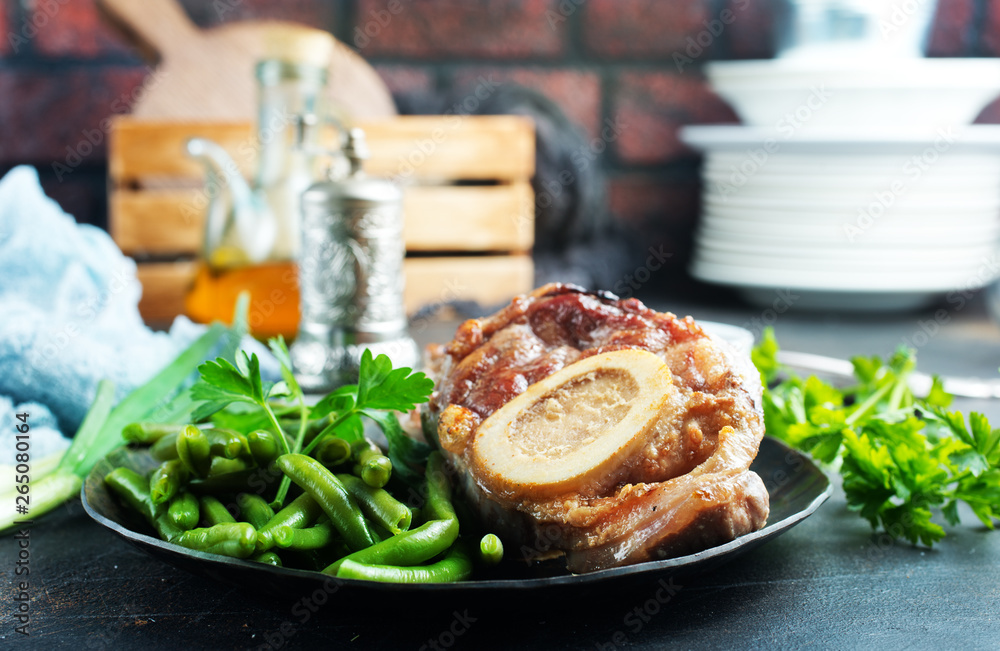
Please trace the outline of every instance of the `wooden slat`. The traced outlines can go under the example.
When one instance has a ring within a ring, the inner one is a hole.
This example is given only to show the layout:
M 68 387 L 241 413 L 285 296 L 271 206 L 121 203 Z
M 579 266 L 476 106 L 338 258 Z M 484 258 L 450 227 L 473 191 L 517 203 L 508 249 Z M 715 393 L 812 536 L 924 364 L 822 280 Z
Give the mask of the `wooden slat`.
M 168 323 L 176 316 L 184 313 L 184 300 L 196 274 L 198 263 L 189 261 L 159 263 L 145 263 L 137 265 L 137 277 L 142 285 L 143 290 L 139 305 L 139 311 L 145 322 L 151 324 L 161 324 Z
M 487 186 L 410 186 L 404 192 L 405 239 L 407 251 L 528 251 L 533 243 L 533 192 L 527 181 L 507 185 Z M 109 202 L 109 228 L 117 244 L 127 254 L 179 255 L 200 253 L 204 227 L 205 194 L 197 189 L 176 189 L 172 190 L 113 190 Z
M 535 147 L 534 128 L 531 119 L 518 116 L 404 116 L 391 119 L 358 123 L 366 131 L 372 156 L 365 167 L 373 175 L 421 179 L 425 178 L 436 179 L 527 180 L 534 174 Z
M 112 190 L 109 196 L 109 231 L 121 250 L 127 254 L 179 255 L 200 253 L 203 239 L 205 211 L 203 202 L 205 194 L 199 190 Z
M 530 119 L 518 116 L 408 116 L 357 123 L 367 133 L 372 156 L 365 167 L 373 174 L 409 179 L 526 180 L 534 174 L 534 129 Z M 144 179 L 201 179 L 204 173 L 202 164 L 187 157 L 184 142 L 195 136 L 212 139 L 228 151 L 246 177 L 254 169 L 256 158 L 256 137 L 251 123 L 160 122 L 123 116 L 115 119 L 109 145 L 109 175 L 114 183 L 125 184 Z
M 526 255 L 410 258 L 405 261 L 406 285 L 404 300 L 408 314 L 424 306 L 456 300 L 475 300 L 487 306 L 505 301 L 517 294 L 529 291 L 533 285 L 533 267 L 531 257 Z M 143 286 L 143 294 L 139 306 L 140 312 L 147 323 L 163 324 L 184 311 L 184 299 L 196 273 L 198 262 L 143 263 L 138 265 L 138 278 Z
M 405 300 L 408 313 L 412 313 L 425 305 L 443 303 L 455 300 L 473 300 L 487 306 L 508 300 L 514 296 L 531 290 L 534 282 L 534 271 L 531 257 L 527 255 L 502 256 L 419 258 L 409 258 L 405 261 L 406 277 Z
M 204 164 L 187 156 L 185 142 L 194 136 L 212 139 L 229 152 L 246 178 L 252 173 L 256 160 L 256 139 L 250 122 L 165 122 L 142 120 L 122 116 L 114 119 L 108 145 L 109 175 L 112 183 L 125 184 L 148 177 L 155 179 L 181 179 L 198 180 L 204 177 Z
M 486 186 L 417 186 L 406 188 L 404 195 L 404 237 L 407 251 L 527 251 L 532 247 L 534 236 L 534 195 L 529 182 L 519 182 L 508 185 Z

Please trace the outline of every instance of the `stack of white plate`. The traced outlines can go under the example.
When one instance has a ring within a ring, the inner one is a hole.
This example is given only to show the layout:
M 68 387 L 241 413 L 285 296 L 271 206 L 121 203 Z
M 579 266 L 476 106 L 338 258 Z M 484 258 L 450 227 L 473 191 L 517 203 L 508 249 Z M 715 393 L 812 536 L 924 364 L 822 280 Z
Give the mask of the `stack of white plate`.
M 886 123 L 893 112 L 874 100 L 878 89 L 868 88 L 869 96 L 844 102 L 842 111 L 833 104 L 833 85 L 821 90 L 831 98 L 808 105 L 810 90 L 804 89 L 797 118 L 796 107 L 751 113 L 756 123 L 777 112 L 779 117 L 768 126 L 690 126 L 681 131 L 683 141 L 704 152 L 702 216 L 696 236 L 691 273 L 701 280 L 738 287 L 754 303 L 773 305 L 779 289 L 799 307 L 863 309 L 905 309 L 929 303 L 953 292 L 979 288 L 1000 276 L 1000 263 L 994 258 L 1000 245 L 1000 125 L 946 126 L 972 117 L 991 96 L 1000 92 L 1000 62 L 973 62 L 977 71 L 993 75 L 973 93 L 956 94 L 948 101 L 937 100 L 938 110 L 921 103 L 924 118 L 919 121 L 899 106 L 902 126 L 860 124 L 863 106 L 869 105 L 873 123 Z M 713 64 L 709 77 L 722 84 L 728 99 L 742 96 L 733 87 L 746 87 L 749 96 L 760 99 L 760 88 L 729 73 L 747 63 Z M 817 125 L 808 122 L 829 108 L 834 109 Z M 925 61 L 941 76 L 941 61 Z M 957 88 L 959 74 L 948 81 Z M 920 80 L 910 74 L 913 86 Z

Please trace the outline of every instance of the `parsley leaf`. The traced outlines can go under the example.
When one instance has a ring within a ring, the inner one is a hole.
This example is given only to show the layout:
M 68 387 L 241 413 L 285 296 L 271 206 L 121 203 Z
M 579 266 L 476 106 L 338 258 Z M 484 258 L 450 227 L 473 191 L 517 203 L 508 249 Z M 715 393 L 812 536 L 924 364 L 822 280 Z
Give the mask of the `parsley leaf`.
M 357 395 L 358 408 L 397 411 L 408 411 L 413 409 L 417 403 L 425 402 L 435 386 L 433 381 L 421 372 L 414 372 L 406 367 L 393 369 L 389 358 L 383 354 L 374 359 L 370 350 L 365 350 L 361 358 Z
M 416 485 L 423 480 L 420 469 L 426 462 L 431 447 L 406 435 L 395 413 L 411 410 L 418 404 L 426 401 L 433 389 L 433 381 L 424 374 L 408 368 L 394 368 L 386 355 L 373 356 L 367 349 L 361 359 L 358 383 L 341 387 L 329 393 L 311 408 L 306 405 L 304 394 L 293 373 L 289 351 L 282 337 L 268 341 L 271 351 L 280 364 L 282 381 L 276 383 L 262 382 L 258 357 L 241 351 L 234 364 L 221 358 L 199 365 L 200 378 L 191 388 L 190 397 L 199 403 L 194 415 L 196 422 L 212 417 L 220 425 L 238 425 L 237 429 L 269 427 L 277 434 L 286 452 L 310 453 L 326 436 L 336 435 L 351 443 L 364 438 L 362 417 L 367 418 L 381 428 L 388 441 L 388 455 L 398 476 L 406 482 Z M 298 410 L 298 428 L 290 446 L 276 415 L 276 410 L 284 415 Z M 290 485 L 288 478 L 283 477 L 273 506 L 281 506 Z M 321 430 L 308 445 L 303 445 L 306 432 L 310 426 Z M 282 406 L 274 402 L 277 397 L 286 399 Z
M 311 408 L 310 418 L 316 419 L 325 417 L 333 413 L 353 410 L 357 402 L 357 397 L 358 385 L 344 385 L 329 393 Z
M 410 411 L 417 404 L 425 402 L 433 390 L 434 382 L 423 373 L 404 367 L 394 369 L 389 358 L 382 353 L 376 357 L 367 349 L 362 356 L 357 384 L 345 385 L 330 393 L 313 406 L 309 417 L 313 419 L 329 418 L 331 423 L 302 451 L 307 454 L 326 436 L 335 434 L 350 442 L 363 439 L 362 415 L 374 422 L 385 434 L 388 444 L 388 456 L 393 464 L 393 472 L 406 482 L 416 486 L 423 478 L 416 469 L 424 465 L 431 448 L 405 434 L 394 412 Z
M 880 529 L 895 537 L 930 546 L 945 537 L 945 529 L 933 519 L 937 510 L 951 527 L 960 523 L 958 504 L 963 501 L 988 528 L 994 528 L 994 520 L 1000 517 L 1000 429 L 993 429 L 983 414 L 971 413 L 968 417 L 945 410 L 952 400 L 936 377 L 926 398 L 914 397 L 907 380 L 916 367 L 915 351 L 900 347 L 885 362 L 877 357 L 856 357 L 852 359 L 857 385 L 840 389 L 811 376 L 804 380 L 793 376 L 776 383 L 779 370 L 776 361 L 778 346 L 769 328 L 752 356 L 763 376 L 771 381 L 763 396 L 766 432 L 828 464 L 838 463 L 849 508 L 859 513 L 875 529 Z
M 385 435 L 388 441 L 388 455 L 393 467 L 393 473 L 411 485 L 418 485 L 424 477 L 417 469 L 425 464 L 432 449 L 429 445 L 412 438 L 404 432 L 395 414 L 390 412 L 369 410 L 365 409 L 362 413 L 377 423 Z
M 761 374 L 762 385 L 766 386 L 774 380 L 777 374 L 779 367 L 779 363 L 777 359 L 777 355 L 779 348 L 772 328 L 765 329 L 760 343 L 752 349 L 751 354 L 752 361 Z
M 198 367 L 201 378 L 191 387 L 190 393 L 193 400 L 205 402 L 194 412 L 194 419 L 200 420 L 205 418 L 234 402 L 244 402 L 264 407 L 271 395 L 281 395 L 286 391 L 285 386 L 262 382 L 260 375 L 259 361 L 255 353 L 249 358 L 244 350 L 237 357 L 237 367 L 222 357 L 206 362 Z

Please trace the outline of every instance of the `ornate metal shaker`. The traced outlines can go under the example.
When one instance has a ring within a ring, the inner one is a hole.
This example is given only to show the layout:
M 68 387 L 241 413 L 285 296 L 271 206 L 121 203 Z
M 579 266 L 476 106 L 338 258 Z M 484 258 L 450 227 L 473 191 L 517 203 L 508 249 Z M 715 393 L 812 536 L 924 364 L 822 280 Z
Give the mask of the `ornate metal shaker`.
M 368 154 L 363 130 L 353 129 L 348 132 L 344 152 L 351 166 L 346 178 L 330 178 L 313 184 L 302 194 L 302 243 L 299 258 L 301 320 L 296 340 L 290 351 L 295 373 L 306 391 L 324 391 L 345 383 L 356 383 L 362 354 L 367 348 L 376 356 L 384 352 L 395 366 L 415 366 L 419 360 L 419 350 L 407 331 L 407 322 L 403 301 L 403 261 L 405 250 L 402 234 L 402 193 L 398 186 L 386 180 L 368 177 L 361 167 Z

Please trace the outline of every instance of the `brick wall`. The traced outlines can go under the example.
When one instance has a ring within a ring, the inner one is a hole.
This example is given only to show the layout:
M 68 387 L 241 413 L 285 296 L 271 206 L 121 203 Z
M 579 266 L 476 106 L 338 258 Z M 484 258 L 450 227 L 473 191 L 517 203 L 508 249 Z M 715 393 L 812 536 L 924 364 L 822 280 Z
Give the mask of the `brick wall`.
M 283 18 L 327 29 L 372 61 L 394 93 L 445 92 L 485 73 L 534 88 L 554 98 L 602 152 L 614 215 L 677 254 L 680 263 L 699 207 L 698 158 L 676 139 L 677 128 L 683 124 L 735 122 L 734 112 L 707 88 L 699 67 L 710 58 L 765 58 L 773 54 L 775 0 L 331 0 L 180 0 L 195 22 L 204 27 L 242 19 Z M 87 136 L 111 113 L 128 112 L 132 94 L 150 71 L 144 62 L 99 16 L 92 0 L 0 0 L 0 149 L 0 172 L 18 163 L 34 163 L 42 174 L 46 190 L 81 221 L 104 224 L 106 161 L 103 141 L 90 146 Z M 930 46 L 933 56 L 1000 56 L 1000 0 L 941 0 Z M 600 140 L 603 125 L 610 120 L 624 126 L 619 136 L 606 145 Z M 712 20 L 728 9 L 736 18 L 717 35 L 711 35 Z M 72 171 L 58 179 L 51 165 L 74 155 Z M 986 110 L 980 121 L 1000 122 L 1000 103 Z M 673 56 L 679 52 L 691 54 L 692 62 L 679 67 Z M 705 45 L 702 52 L 689 48 L 700 39 Z

